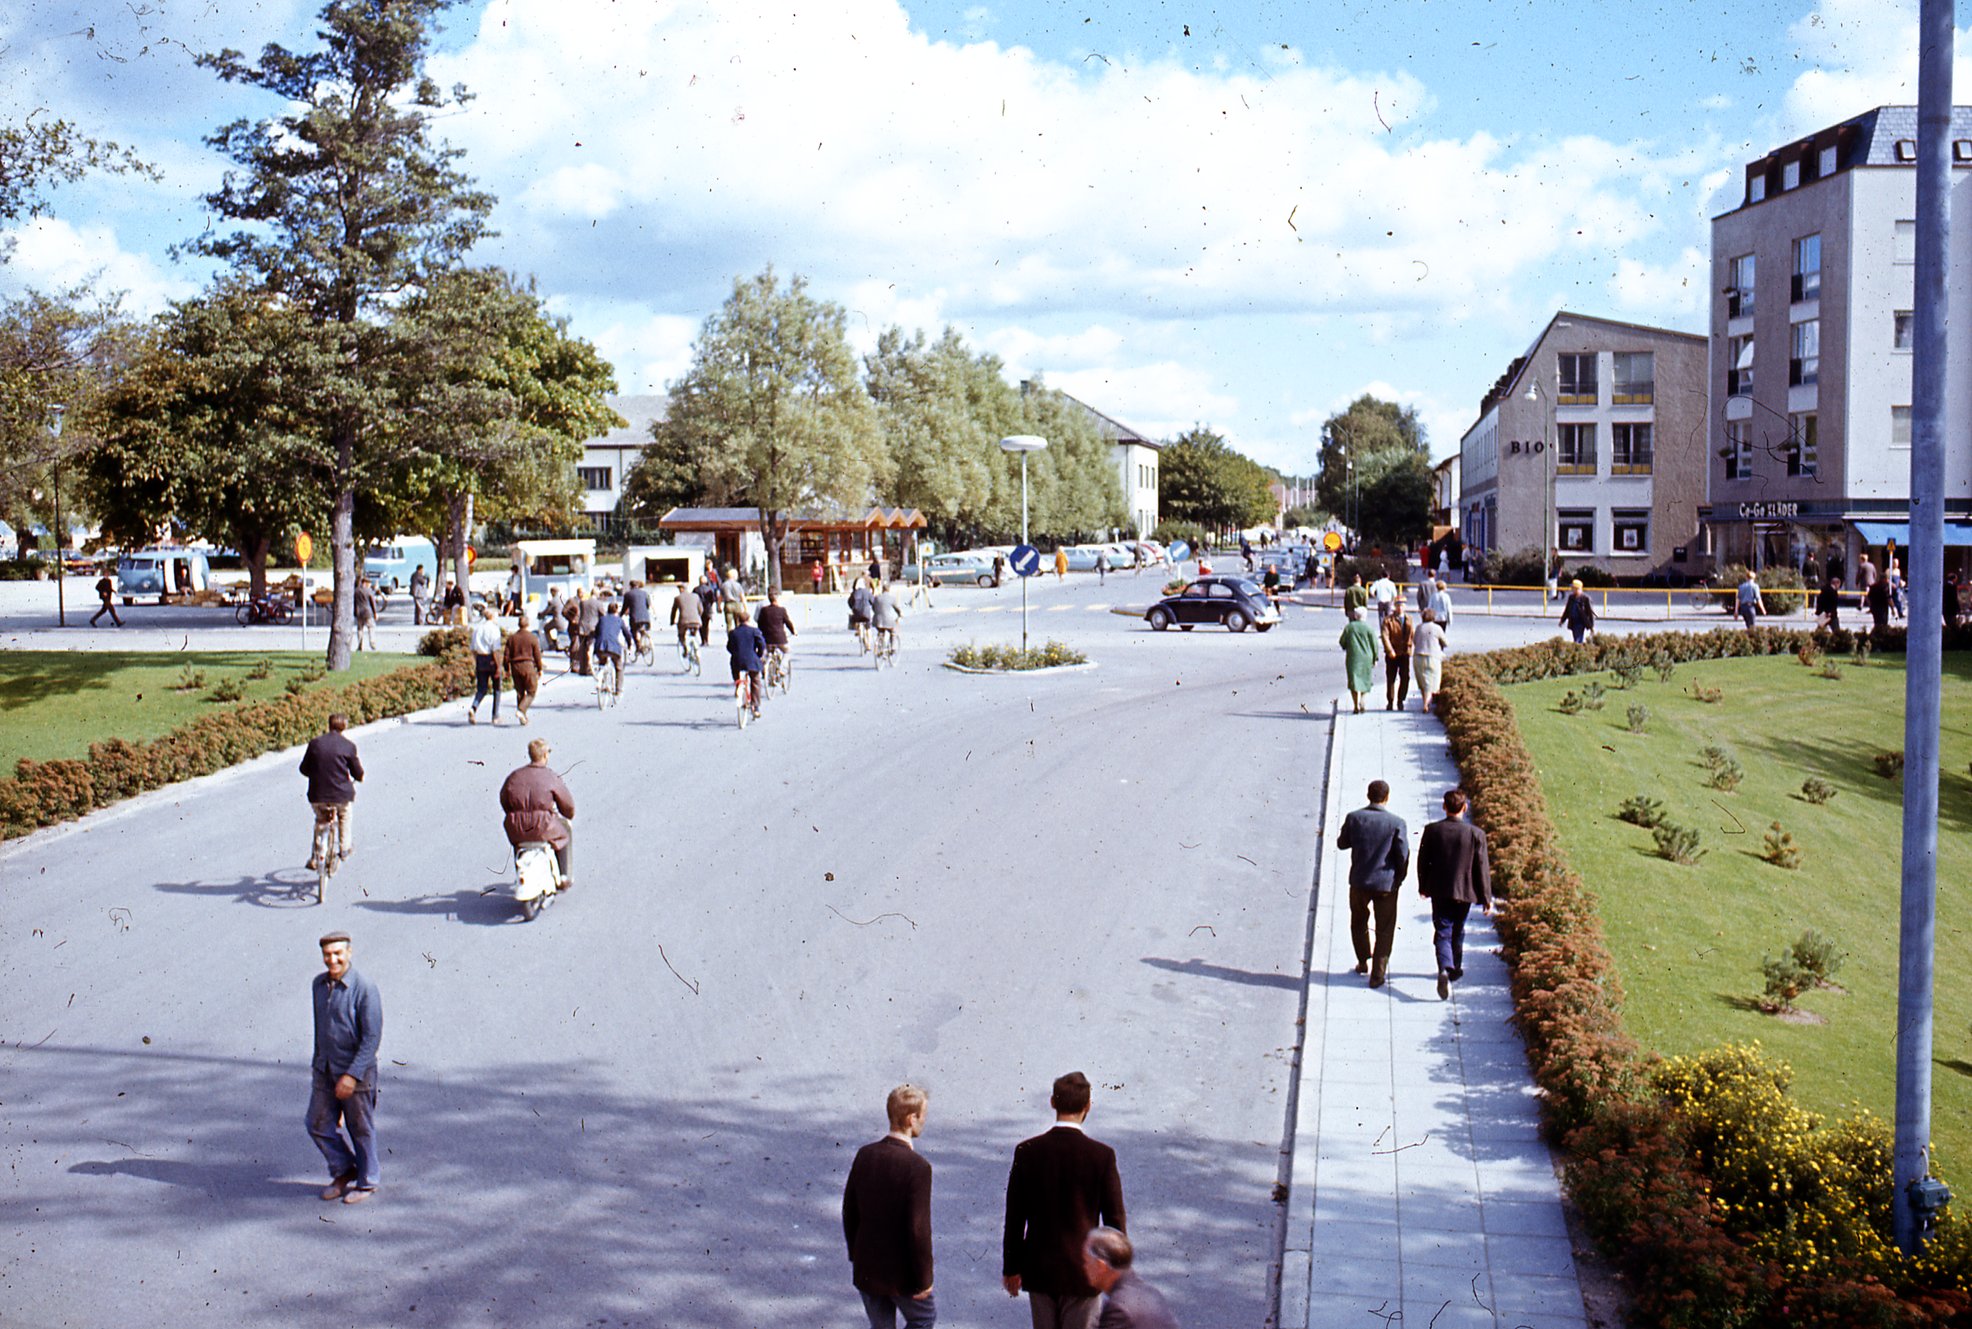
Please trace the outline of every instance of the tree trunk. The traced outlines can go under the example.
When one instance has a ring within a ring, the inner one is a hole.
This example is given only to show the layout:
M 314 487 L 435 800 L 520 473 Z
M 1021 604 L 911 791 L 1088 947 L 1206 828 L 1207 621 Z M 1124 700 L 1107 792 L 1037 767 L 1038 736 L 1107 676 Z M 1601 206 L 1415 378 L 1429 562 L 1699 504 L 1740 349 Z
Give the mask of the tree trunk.
M 351 662 L 354 640 L 355 553 L 353 531 L 354 492 L 346 484 L 340 487 L 333 510 L 331 537 L 333 573 L 333 594 L 326 662 L 331 671 L 347 670 Z M 353 461 L 353 444 L 345 438 L 339 445 L 339 455 L 346 461 L 341 473 L 347 474 L 349 462 Z
M 267 568 L 272 546 L 272 538 L 264 535 L 239 538 L 240 547 L 245 556 L 249 575 L 249 597 L 257 600 L 267 593 Z
M 448 500 L 449 528 L 449 543 L 446 553 L 458 585 L 470 601 L 470 565 L 467 559 L 468 536 L 472 513 L 472 496 L 469 490 L 451 495 Z
M 767 590 L 778 591 L 782 589 L 782 551 L 786 535 L 786 523 L 779 513 L 762 508 L 761 513 L 761 531 L 767 551 Z

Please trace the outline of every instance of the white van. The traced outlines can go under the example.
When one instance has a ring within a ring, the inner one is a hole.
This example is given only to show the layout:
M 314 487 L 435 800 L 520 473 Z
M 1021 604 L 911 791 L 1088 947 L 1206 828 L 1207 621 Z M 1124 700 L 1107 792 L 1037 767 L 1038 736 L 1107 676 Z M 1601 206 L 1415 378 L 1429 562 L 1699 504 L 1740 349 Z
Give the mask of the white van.
M 432 584 L 437 585 L 438 557 L 435 545 L 429 538 L 398 536 L 371 547 L 364 558 L 363 573 L 376 587 L 393 592 L 408 587 L 415 569 L 422 566 Z
M 125 605 L 133 604 L 138 595 L 156 595 L 160 605 L 172 598 L 211 588 L 211 573 L 206 553 L 201 550 L 178 548 L 152 548 L 121 556 L 118 563 L 118 592 Z

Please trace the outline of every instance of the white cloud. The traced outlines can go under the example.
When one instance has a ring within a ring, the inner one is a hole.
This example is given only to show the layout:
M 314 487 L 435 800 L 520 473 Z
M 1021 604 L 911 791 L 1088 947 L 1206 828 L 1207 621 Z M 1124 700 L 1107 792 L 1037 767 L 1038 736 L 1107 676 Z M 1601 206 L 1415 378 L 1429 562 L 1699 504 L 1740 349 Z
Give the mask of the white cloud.
M 1071 394 L 1153 438 L 1167 438 L 1200 423 L 1226 422 L 1238 416 L 1240 402 L 1194 364 L 1176 361 L 1047 373 L 1046 384 Z M 1228 433 L 1225 423 L 1216 426 Z
M 700 331 L 701 319 L 659 313 L 621 304 L 597 307 L 581 302 L 552 299 L 548 303 L 552 312 L 570 317 L 572 332 L 589 340 L 614 367 L 620 392 L 627 394 L 660 394 L 690 368 L 692 344 Z
M 0 234 L 14 246 L 10 261 L 0 266 L 0 285 L 13 290 L 37 289 L 52 292 L 83 285 L 101 295 L 122 292 L 125 313 L 142 316 L 161 311 L 169 301 L 195 295 L 198 283 L 160 268 L 148 255 L 123 250 L 113 229 L 106 225 L 76 226 L 58 218 L 41 216 Z
M 1831 125 L 1883 104 L 1915 104 L 1918 96 L 1918 5 L 1916 0 L 1820 0 L 1816 7 L 1790 27 L 1789 36 L 1798 46 L 1798 57 L 1807 68 L 1792 84 L 1785 99 L 1785 119 L 1774 142 L 1756 150 L 1761 153 L 1794 137 Z M 1972 55 L 1962 55 L 1954 60 L 1953 83 L 1960 93 L 1972 85 Z M 1972 27 L 1955 31 L 1955 50 L 1972 52 Z
M 1637 258 L 1618 257 L 1615 271 L 1606 286 L 1617 310 L 1633 318 L 1693 325 L 1704 317 L 1708 302 L 1708 255 L 1697 247 L 1686 246 L 1671 263 L 1653 264 Z

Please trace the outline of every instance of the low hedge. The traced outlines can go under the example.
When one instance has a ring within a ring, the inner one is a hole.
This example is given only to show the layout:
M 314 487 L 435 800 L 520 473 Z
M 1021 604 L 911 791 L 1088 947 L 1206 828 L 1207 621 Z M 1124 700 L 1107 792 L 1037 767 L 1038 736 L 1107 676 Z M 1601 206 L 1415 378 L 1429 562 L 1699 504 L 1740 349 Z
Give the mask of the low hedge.
M 1644 1056 L 1623 1026 L 1621 989 L 1590 889 L 1567 863 L 1503 685 L 1652 663 L 1853 649 L 1852 634 L 1765 628 L 1598 638 L 1582 644 L 1557 641 L 1447 660 L 1438 702 L 1452 752 L 1490 841 L 1495 885 L 1505 900 L 1496 920 L 1547 1126 L 1565 1149 L 1567 1186 L 1588 1228 L 1625 1276 L 1637 1328 L 1940 1329 L 1972 1322 L 1972 1223 L 1948 1214 L 1919 1258 L 1907 1259 L 1892 1248 L 1888 1145 L 1882 1126 L 1863 1115 L 1830 1125 L 1786 1102 L 1787 1068 L 1764 1060 L 1756 1049 L 1728 1048 L 1667 1063 Z M 1873 649 L 1902 651 L 1905 634 L 1897 629 L 1871 634 Z M 1948 632 L 1947 647 L 1972 650 L 1972 632 Z
M 160 738 L 141 744 L 115 738 L 91 744 L 87 758 L 39 762 L 21 759 L 12 778 L 0 780 L 0 838 L 11 838 L 79 816 L 149 790 L 216 772 L 259 755 L 304 743 L 324 731 L 330 714 L 340 711 L 355 725 L 430 708 L 472 689 L 471 656 L 450 648 L 429 661 L 340 687 L 323 687 L 209 714 Z

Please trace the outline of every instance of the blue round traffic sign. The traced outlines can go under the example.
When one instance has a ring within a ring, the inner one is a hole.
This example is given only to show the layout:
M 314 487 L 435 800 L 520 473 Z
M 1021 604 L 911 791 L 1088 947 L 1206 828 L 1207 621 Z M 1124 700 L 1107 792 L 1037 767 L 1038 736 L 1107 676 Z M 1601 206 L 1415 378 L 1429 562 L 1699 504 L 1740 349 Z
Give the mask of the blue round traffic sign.
M 1015 547 L 1010 556 L 1009 563 L 1016 575 L 1024 577 L 1035 575 L 1039 571 L 1040 553 L 1034 546 L 1022 544 Z

